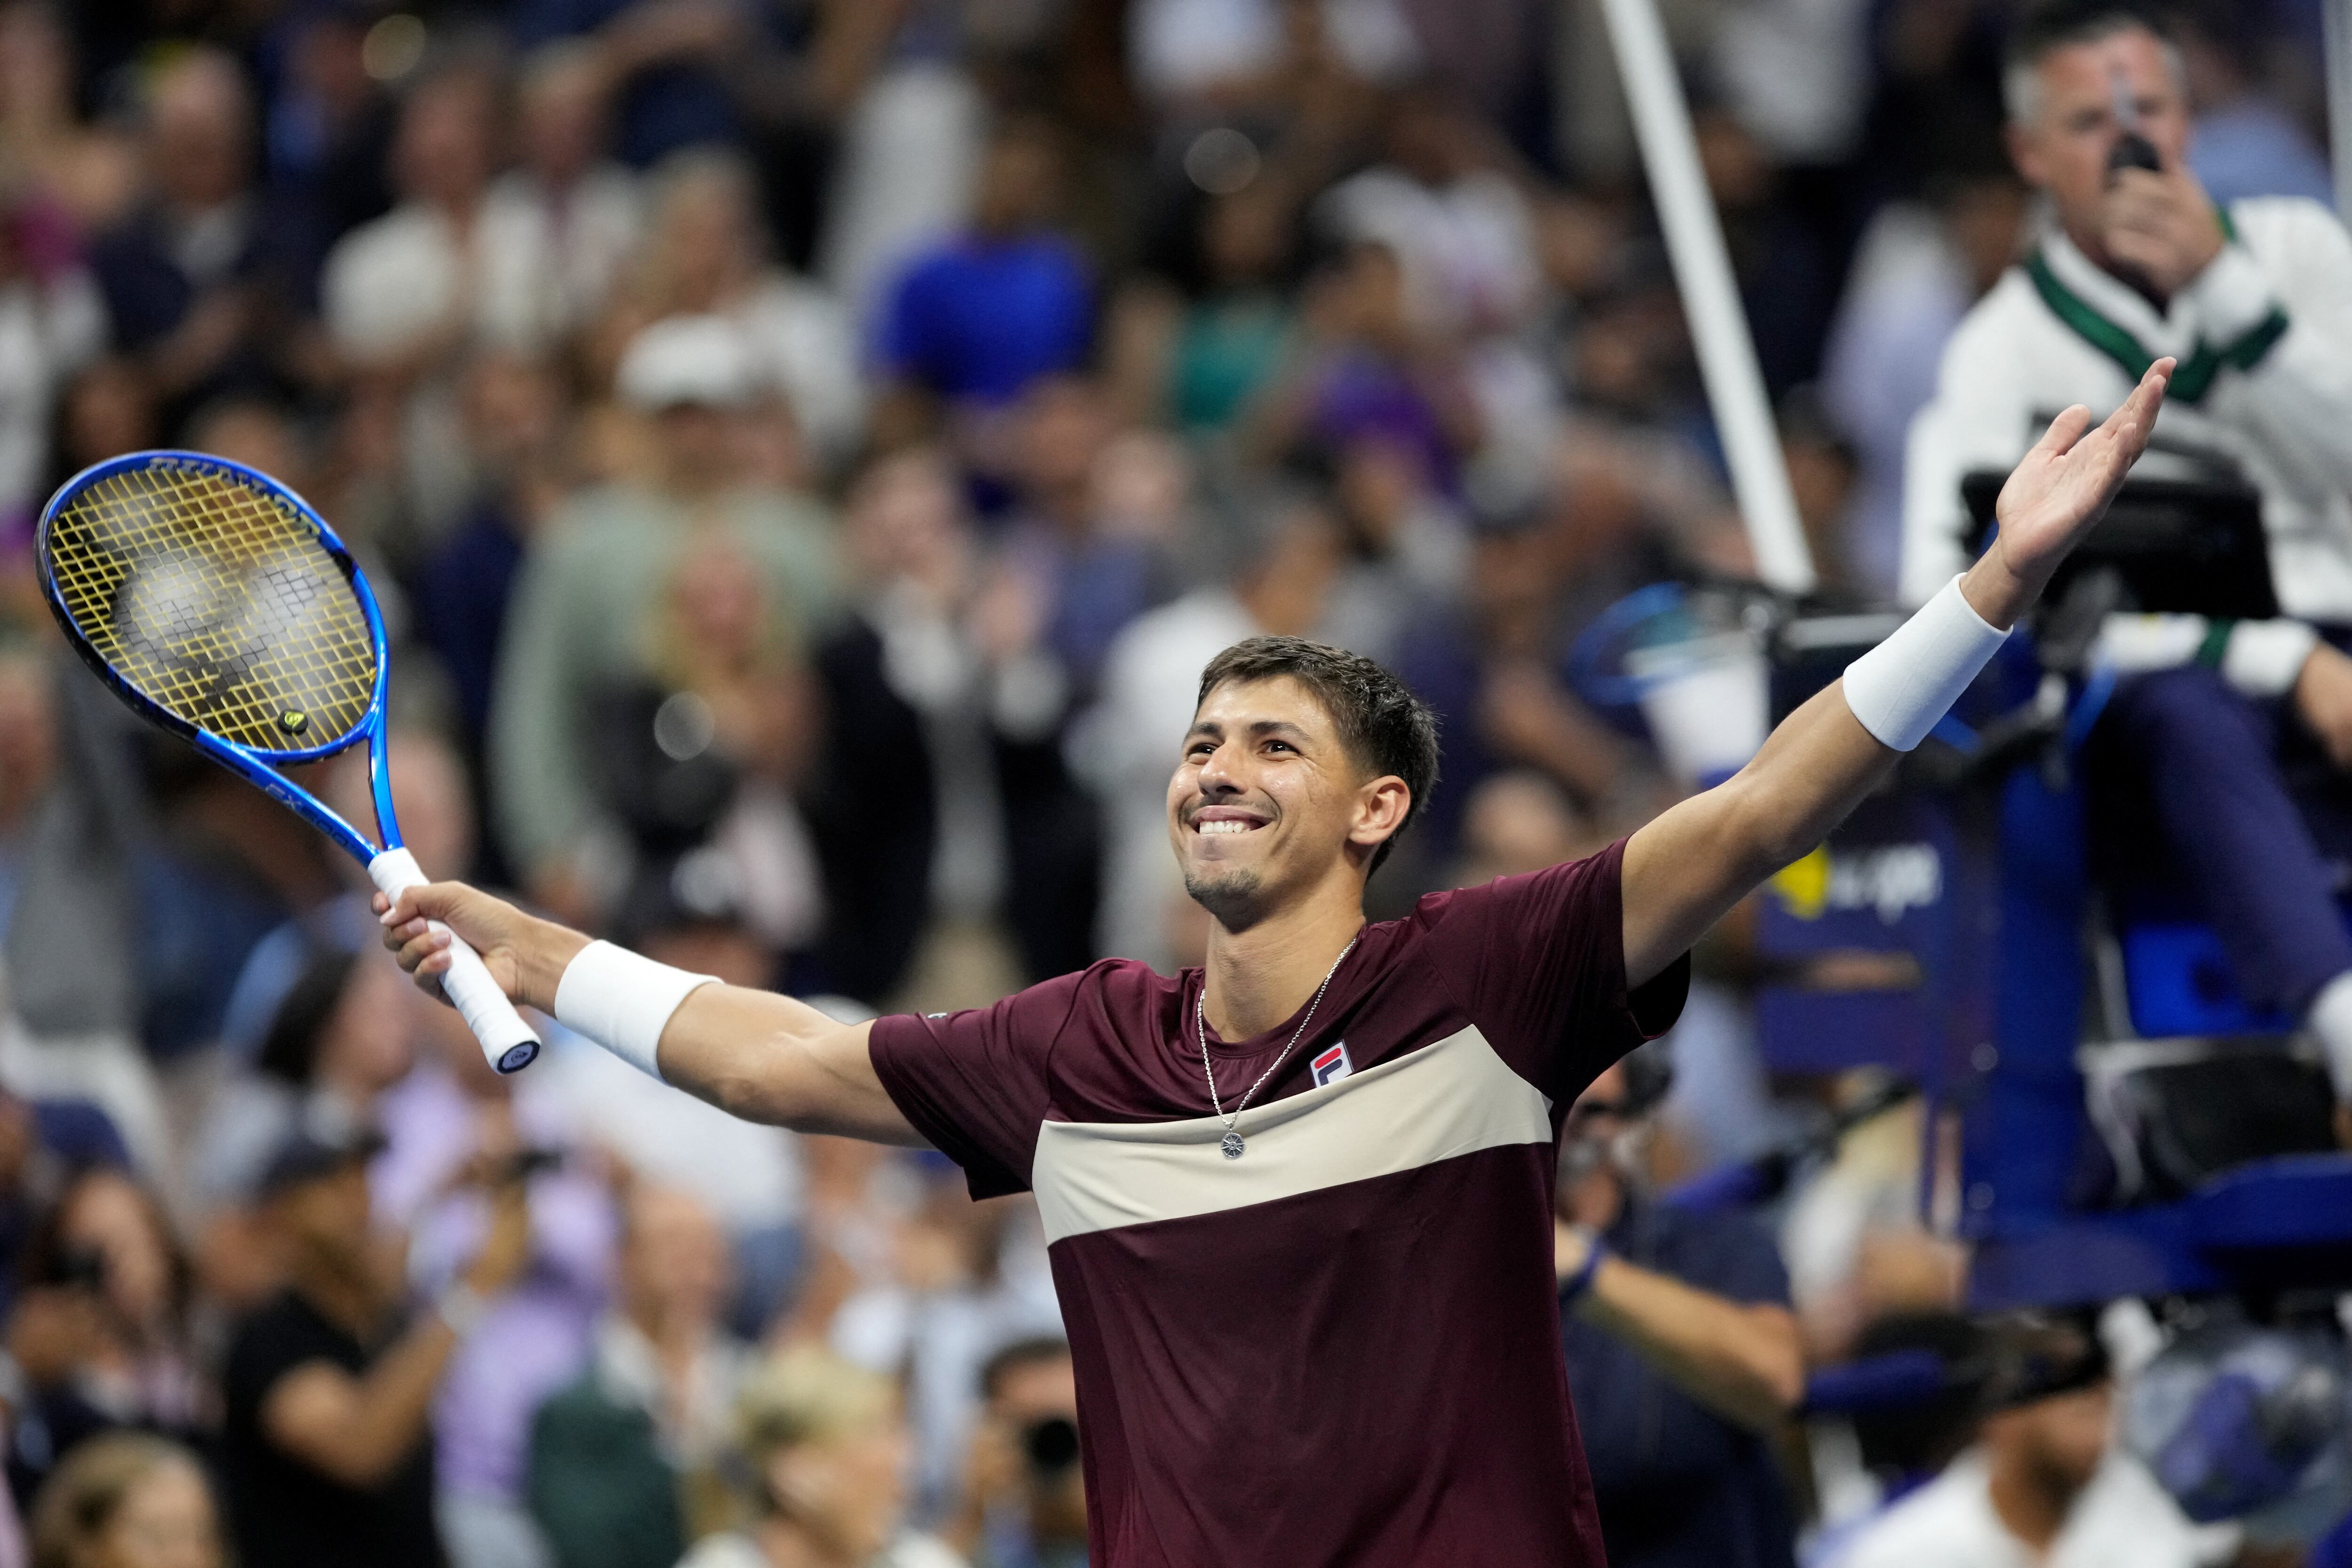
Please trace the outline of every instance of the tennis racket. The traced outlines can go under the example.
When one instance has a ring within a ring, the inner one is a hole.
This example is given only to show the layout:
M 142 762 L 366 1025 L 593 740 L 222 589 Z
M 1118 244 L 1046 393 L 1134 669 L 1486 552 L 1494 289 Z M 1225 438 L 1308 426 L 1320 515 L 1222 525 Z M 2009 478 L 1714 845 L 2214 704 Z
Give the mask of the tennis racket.
M 268 475 L 219 458 L 180 450 L 125 454 L 88 468 L 66 483 L 43 509 L 36 541 L 46 598 L 76 652 L 130 708 L 293 809 L 364 865 L 373 884 L 390 898 L 428 881 L 401 839 L 390 790 L 384 734 L 388 657 L 383 621 L 368 584 L 349 552 L 307 502 Z M 536 1058 L 541 1045 L 465 941 L 453 937 L 442 986 L 499 1073 L 517 1072 Z M 365 742 L 380 847 L 278 769 L 326 758 Z

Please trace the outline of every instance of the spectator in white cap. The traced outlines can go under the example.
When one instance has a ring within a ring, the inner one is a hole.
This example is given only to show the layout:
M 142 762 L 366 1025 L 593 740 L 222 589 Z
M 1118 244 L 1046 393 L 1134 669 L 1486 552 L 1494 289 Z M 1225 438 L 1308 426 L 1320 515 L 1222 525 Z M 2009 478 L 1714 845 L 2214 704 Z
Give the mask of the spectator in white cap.
M 668 653 L 737 636 L 792 657 L 831 614 L 836 592 L 835 520 L 818 501 L 744 482 L 739 437 L 741 416 L 761 389 L 736 328 L 717 316 L 679 316 L 648 325 L 628 343 L 615 377 L 620 401 L 654 423 L 655 471 L 649 481 L 593 488 L 568 500 L 524 561 L 503 642 L 489 741 L 495 819 L 508 854 L 535 898 L 584 919 L 600 911 L 626 877 L 632 847 L 599 796 L 593 729 L 600 700 L 621 690 L 678 681 Z M 698 584 L 732 584 L 741 599 L 721 607 Z
M 616 372 L 616 388 L 624 401 L 652 415 L 684 407 L 732 410 L 747 405 L 757 391 L 754 368 L 736 330 L 723 317 L 683 314 L 656 321 L 632 338 Z

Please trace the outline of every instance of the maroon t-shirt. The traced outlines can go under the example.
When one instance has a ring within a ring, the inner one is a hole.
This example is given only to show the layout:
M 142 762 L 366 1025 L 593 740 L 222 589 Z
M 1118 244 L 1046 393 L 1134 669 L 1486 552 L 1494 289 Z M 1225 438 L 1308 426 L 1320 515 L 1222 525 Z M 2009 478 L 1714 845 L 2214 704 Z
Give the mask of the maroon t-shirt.
M 1423 900 L 1409 918 L 1367 926 L 1288 1058 L 1239 1119 L 1246 1152 L 1223 1158 L 1192 1023 L 1200 971 L 1167 979 L 1131 961 L 1107 961 L 972 1012 L 877 1021 L 871 1052 L 882 1083 L 916 1128 L 966 1171 L 975 1197 L 1034 1190 L 1076 1361 L 1090 1529 L 1089 1562 L 1100 1568 L 1403 1568 L 1603 1564 L 1604 1555 L 1566 1384 L 1551 1258 L 1554 1149 L 1565 1109 L 1600 1070 L 1675 1019 L 1687 986 L 1685 961 L 1629 995 L 1622 952 L 1621 843 L 1586 860 Z M 1297 1016 L 1254 1039 L 1208 1046 L 1227 1110 L 1289 1041 Z

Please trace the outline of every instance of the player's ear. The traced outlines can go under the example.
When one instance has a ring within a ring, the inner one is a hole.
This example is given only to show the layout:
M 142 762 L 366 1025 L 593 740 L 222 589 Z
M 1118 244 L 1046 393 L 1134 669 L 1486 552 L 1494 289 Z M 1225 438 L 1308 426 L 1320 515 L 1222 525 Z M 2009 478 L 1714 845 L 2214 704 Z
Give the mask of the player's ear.
M 1360 790 L 1356 818 L 1349 833 L 1350 843 L 1374 847 L 1399 832 L 1411 807 L 1411 791 L 1405 781 L 1393 773 L 1369 780 Z

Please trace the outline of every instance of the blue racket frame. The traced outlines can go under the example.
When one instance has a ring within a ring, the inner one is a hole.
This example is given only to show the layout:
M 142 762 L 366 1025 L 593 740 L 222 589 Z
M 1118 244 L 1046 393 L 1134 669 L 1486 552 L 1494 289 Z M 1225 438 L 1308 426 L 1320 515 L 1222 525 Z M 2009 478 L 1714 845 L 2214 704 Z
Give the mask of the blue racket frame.
M 120 456 L 89 467 L 63 485 L 40 513 L 35 538 L 44 596 L 77 656 L 141 716 L 188 742 L 203 754 L 250 783 L 302 816 L 364 866 L 375 858 L 380 847 L 278 769 L 334 756 L 365 741 L 375 817 L 385 852 L 404 847 L 394 807 L 383 735 L 389 668 L 388 643 L 380 610 L 363 573 L 347 547 L 310 505 L 285 484 L 248 466 L 208 454 L 177 449 L 152 449 Z M 295 750 L 260 750 L 218 737 L 176 716 L 115 672 L 86 640 L 73 621 L 50 569 L 47 542 L 57 516 L 93 485 L 122 473 L 168 461 L 220 470 L 285 501 L 313 531 L 350 582 L 368 626 L 375 665 L 375 684 L 360 721 L 343 734 L 319 745 Z

